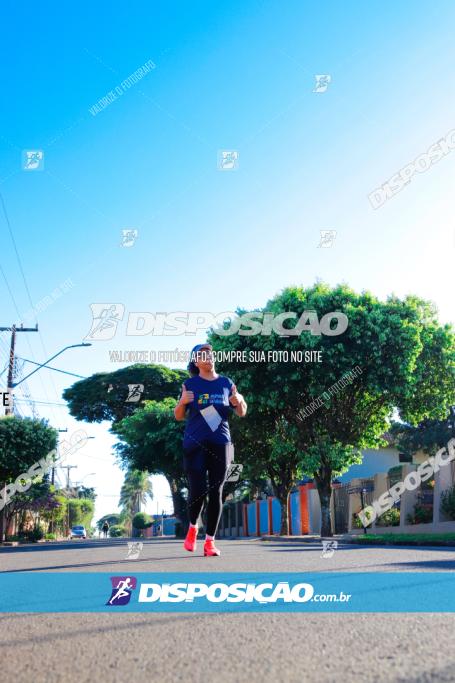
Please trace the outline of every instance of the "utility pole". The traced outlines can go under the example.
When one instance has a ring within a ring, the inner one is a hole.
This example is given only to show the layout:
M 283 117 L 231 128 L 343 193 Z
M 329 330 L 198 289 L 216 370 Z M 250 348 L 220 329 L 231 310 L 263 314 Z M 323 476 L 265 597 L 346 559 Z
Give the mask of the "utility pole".
M 56 469 L 55 465 L 53 465 L 51 471 L 51 484 L 54 485 L 55 483 L 55 469 Z M 58 429 L 56 430 L 60 433 L 68 432 L 68 428 L 64 428 L 66 429 Z
M 0 332 L 7 331 L 11 331 L 11 338 L 9 362 L 7 385 L 7 391 L 9 395 L 9 405 L 5 407 L 5 415 L 13 414 L 13 390 L 14 386 L 13 379 L 15 356 L 16 332 L 38 332 L 38 324 L 33 328 L 24 328 L 22 323 L 20 327 L 18 327 L 13 323 L 12 327 L 0 327 Z
M 69 488 L 70 480 L 70 469 L 76 468 L 78 466 L 65 465 L 67 466 L 62 466 L 61 465 L 62 469 L 67 469 L 67 484 L 66 488 L 67 492 L 67 522 L 68 534 L 70 530 L 70 521 L 69 502 L 70 486 Z
M 76 466 L 64 465 L 66 466 L 61 466 L 62 469 L 67 469 L 67 484 L 66 488 L 69 492 L 70 476 L 70 469 L 77 468 L 77 466 Z

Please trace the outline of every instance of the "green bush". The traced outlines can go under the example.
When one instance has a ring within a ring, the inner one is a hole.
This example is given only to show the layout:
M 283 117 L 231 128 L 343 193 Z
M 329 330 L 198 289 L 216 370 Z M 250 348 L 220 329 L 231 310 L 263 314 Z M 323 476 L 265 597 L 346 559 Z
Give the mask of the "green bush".
M 361 520 L 358 515 L 358 513 L 353 513 L 352 518 L 352 526 L 355 528 L 363 528 L 363 525 Z
M 44 537 L 47 540 L 56 540 L 56 538 L 57 538 L 55 533 L 46 533 Z
M 414 524 L 431 523 L 433 520 L 433 506 L 428 505 L 424 505 L 417 503 L 414 508 L 414 515 L 408 515 L 407 520 L 408 524 Z
M 67 500 L 67 504 L 69 513 L 69 523 L 70 527 L 77 525 L 83 525 L 86 529 L 90 527 L 94 512 L 94 503 L 92 500 L 83 498 L 77 499 L 71 499 L 73 498 Z
M 376 526 L 399 526 L 400 522 L 400 510 L 394 507 L 379 516 L 376 522 Z
M 440 510 L 445 516 L 451 520 L 455 520 L 455 485 L 448 490 L 443 492 L 441 496 L 441 501 Z
M 109 532 L 109 536 L 114 538 L 115 537 L 120 537 L 125 535 L 125 527 L 120 525 L 114 525 L 110 527 Z
M 132 525 L 134 529 L 141 531 L 151 527 L 153 523 L 153 519 L 147 514 L 142 512 L 137 512 L 134 516 L 132 520 Z
M 29 541 L 35 542 L 43 539 L 44 537 L 44 532 L 43 527 L 39 526 L 26 533 L 26 536 Z

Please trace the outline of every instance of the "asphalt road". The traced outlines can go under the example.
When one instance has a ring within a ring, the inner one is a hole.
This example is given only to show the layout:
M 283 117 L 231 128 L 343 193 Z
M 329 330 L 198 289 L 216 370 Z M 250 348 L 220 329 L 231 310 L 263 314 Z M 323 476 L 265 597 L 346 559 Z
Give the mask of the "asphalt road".
M 343 679 L 350 683 L 455 681 L 455 614 L 264 614 L 137 614 L 116 612 L 111 614 L 0 614 L 0 644 L 2 680 L 39 683 L 101 681 L 118 683 L 142 681 L 166 683 L 215 680 L 224 683 L 251 683 L 271 681 L 332 683 Z M 201 543 L 195 555 L 182 552 L 181 542 L 173 539 L 146 540 L 139 560 L 127 560 L 126 540 L 111 539 L 107 541 L 87 541 L 0 549 L 0 572 L 35 571 L 96 571 L 120 574 L 139 572 L 198 571 L 322 571 L 455 571 L 455 548 L 425 548 L 340 546 L 331 558 L 322 559 L 320 543 L 262 542 L 258 539 L 219 540 L 222 558 L 203 558 Z

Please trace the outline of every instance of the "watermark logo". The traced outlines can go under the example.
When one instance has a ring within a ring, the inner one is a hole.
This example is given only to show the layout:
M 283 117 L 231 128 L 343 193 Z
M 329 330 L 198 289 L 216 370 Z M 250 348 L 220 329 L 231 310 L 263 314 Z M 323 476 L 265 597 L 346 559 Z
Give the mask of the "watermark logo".
M 314 93 L 324 93 L 327 91 L 328 87 L 332 80 L 331 75 L 327 74 L 323 74 L 321 75 L 315 75 L 315 79 L 316 81 L 315 86 L 313 90 Z
M 239 151 L 228 151 L 220 150 L 218 153 L 218 170 L 226 171 L 233 170 L 237 170 L 239 165 Z
M 343 592 L 329 594 L 325 593 L 321 594 L 316 593 L 312 584 L 304 582 L 292 585 L 287 581 L 257 583 L 250 581 L 246 582 L 226 583 L 220 580 L 215 583 L 188 583 L 184 581 L 176 583 L 141 583 L 138 598 L 138 603 L 179 603 L 192 604 L 197 608 L 208 603 L 257 603 L 263 605 L 271 604 L 314 603 L 330 602 L 337 603 L 349 602 L 351 595 Z
M 320 230 L 320 241 L 317 248 L 329 248 L 333 246 L 336 236 L 337 232 L 334 230 Z
M 0 406 L 6 407 L 10 407 L 11 405 L 11 399 L 10 392 L 8 391 L 0 391 Z
M 36 313 L 42 313 L 50 307 L 53 303 L 71 290 L 75 285 L 71 278 L 67 278 L 64 282 L 62 282 L 55 288 L 54 288 L 50 294 L 44 297 L 39 301 L 23 315 L 21 317 L 22 322 L 33 319 L 36 315 Z
M 243 470 L 243 464 L 237 463 L 232 463 L 229 467 L 227 474 L 226 481 L 229 482 L 234 482 L 238 481 Z
M 368 526 L 374 522 L 376 518 L 391 509 L 399 500 L 404 491 L 412 491 L 416 489 L 424 482 L 430 479 L 439 469 L 455 459 L 455 437 L 448 442 L 447 447 L 442 448 L 436 453 L 435 457 L 431 457 L 419 465 L 416 471 L 412 471 L 406 476 L 404 480 L 397 483 L 384 493 L 370 505 L 363 508 L 358 515 L 364 527 Z
M 110 578 L 112 585 L 111 595 L 106 605 L 115 606 L 127 605 L 130 601 L 132 592 L 136 587 L 138 581 L 135 577 L 117 576 Z
M 368 198 L 373 209 L 377 209 L 384 205 L 384 203 L 398 193 L 411 182 L 412 177 L 417 173 L 424 173 L 431 167 L 452 151 L 455 147 L 455 129 L 451 129 L 444 137 L 429 147 L 427 151 L 420 155 L 412 162 L 405 166 L 388 180 L 368 195 Z
M 123 95 L 128 89 L 137 83 L 152 70 L 156 68 L 156 66 L 152 60 L 148 60 L 146 63 L 134 72 L 112 90 L 107 93 L 88 109 L 92 116 L 95 116 L 109 106 L 113 102 Z
M 138 229 L 122 229 L 121 242 L 120 246 L 128 248 L 134 245 L 138 236 Z
M 314 587 L 308 583 L 298 583 L 292 586 L 287 582 L 281 581 L 275 584 L 271 583 L 242 583 L 228 584 L 221 582 L 211 584 L 203 583 L 175 583 L 171 584 L 143 583 L 140 586 L 138 601 L 147 603 L 156 602 L 181 602 L 190 603 L 207 601 L 212 603 L 229 602 L 257 602 L 261 604 L 274 603 L 281 601 L 288 603 L 296 602 L 301 603 L 313 600 L 314 594 Z
M 328 540 L 322 540 L 322 553 L 320 557 L 324 559 L 329 559 L 333 556 L 338 547 L 338 541 L 334 539 Z
M 144 384 L 128 384 L 128 394 L 125 402 L 135 403 L 140 401 L 142 394 L 144 391 Z
M 14 483 L 7 483 L 0 491 L 0 510 L 10 503 L 11 500 L 16 493 L 22 493 L 28 490 L 32 485 L 34 479 L 44 475 L 51 467 L 55 466 L 58 459 L 56 448 L 47 454 L 45 458 L 42 458 L 31 466 L 28 471 L 21 474 L 17 477 Z M 60 460 L 80 449 L 86 442 L 88 438 L 86 433 L 83 429 L 75 431 L 71 436 L 70 442 L 64 441 L 60 443 Z
M 28 171 L 40 171 L 44 170 L 44 154 L 43 150 L 22 150 L 22 169 Z
M 338 336 L 345 332 L 349 324 L 348 317 L 340 311 L 333 311 L 325 314 L 320 318 L 315 310 L 306 310 L 300 316 L 295 312 L 288 311 L 279 314 L 265 313 L 258 311 L 247 312 L 239 316 L 235 312 L 227 311 L 216 314 L 208 312 L 130 312 L 128 315 L 126 336 L 167 336 L 196 335 L 201 330 L 212 328 L 214 334 L 227 337 L 236 334 L 243 336 L 251 336 L 258 335 L 269 336 L 274 333 L 280 336 L 298 336 L 305 331 L 315 335 Z M 85 339 L 100 341 L 110 340 L 114 337 L 119 321 L 123 320 L 125 308 L 123 304 L 116 303 L 90 304 L 93 318 L 91 328 Z M 285 322 L 289 325 L 289 321 L 293 321 L 295 325 L 284 327 Z
M 336 394 L 354 381 L 357 376 L 362 373 L 362 369 L 358 365 L 354 369 L 347 372 L 342 376 L 342 378 L 332 385 L 317 398 L 298 412 L 296 416 L 301 421 L 308 417 L 319 408 L 323 406 L 326 402 L 330 401 L 331 397 Z
M 128 549 L 127 554 L 125 559 L 129 559 L 134 560 L 138 559 L 143 548 L 143 542 L 128 542 Z
M 119 303 L 92 303 L 90 306 L 93 318 L 91 328 L 85 339 L 90 339 L 100 341 L 111 340 L 115 335 L 118 324 L 123 318 L 125 308 L 123 304 Z

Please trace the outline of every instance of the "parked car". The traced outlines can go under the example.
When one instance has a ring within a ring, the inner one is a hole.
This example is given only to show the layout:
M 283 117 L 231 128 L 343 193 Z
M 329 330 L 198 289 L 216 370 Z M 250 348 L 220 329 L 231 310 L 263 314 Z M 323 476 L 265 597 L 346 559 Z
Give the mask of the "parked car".
M 87 533 L 85 527 L 83 526 L 77 525 L 79 526 L 73 526 L 71 529 L 70 535 L 70 539 L 77 538 L 87 539 Z

